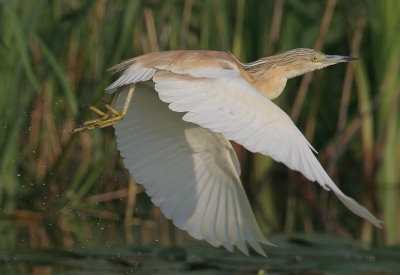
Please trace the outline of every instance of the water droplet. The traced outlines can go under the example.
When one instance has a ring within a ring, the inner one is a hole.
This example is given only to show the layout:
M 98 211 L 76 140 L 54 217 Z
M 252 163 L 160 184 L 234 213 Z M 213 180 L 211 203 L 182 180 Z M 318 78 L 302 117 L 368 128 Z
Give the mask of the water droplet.
M 372 255 L 370 256 L 366 256 L 366 261 L 373 262 L 376 260 L 376 257 Z

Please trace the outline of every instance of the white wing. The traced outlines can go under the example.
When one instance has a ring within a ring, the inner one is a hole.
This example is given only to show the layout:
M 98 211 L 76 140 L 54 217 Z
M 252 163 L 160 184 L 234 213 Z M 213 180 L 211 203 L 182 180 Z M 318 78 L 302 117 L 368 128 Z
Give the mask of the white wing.
M 248 255 L 246 240 L 259 254 L 266 255 L 258 243 L 270 244 L 265 238 L 261 232 L 256 221 L 239 178 L 240 171 L 239 164 L 230 142 L 220 134 L 182 120 L 183 114 L 171 111 L 166 103 L 160 101 L 155 90 L 137 83 L 130 107 L 124 119 L 114 125 L 117 138 L 118 148 L 124 160 L 125 165 L 137 182 L 143 185 L 155 205 L 159 206 L 166 217 L 172 220 L 177 227 L 187 230 L 189 234 L 198 239 L 204 239 L 216 247 L 222 245 L 230 251 L 236 246 L 244 253 Z M 125 88 L 117 103 L 117 110 L 122 108 L 127 88 Z
M 156 84 L 154 88 L 158 91 L 160 99 L 169 104 L 169 108 L 177 112 L 186 112 L 182 120 L 194 123 L 218 133 L 222 133 L 227 139 L 233 140 L 242 145 L 249 150 L 271 156 L 275 160 L 283 163 L 293 170 L 299 171 L 311 181 L 316 181 L 327 190 L 331 189 L 346 206 L 354 213 L 368 220 L 379 228 L 381 222 L 364 207 L 359 204 L 353 199 L 345 195 L 334 183 L 327 174 L 311 151 L 311 146 L 286 113 L 261 94 L 233 70 L 228 70 L 213 68 L 204 68 L 190 74 L 185 74 L 163 71 L 154 73 L 153 80 Z

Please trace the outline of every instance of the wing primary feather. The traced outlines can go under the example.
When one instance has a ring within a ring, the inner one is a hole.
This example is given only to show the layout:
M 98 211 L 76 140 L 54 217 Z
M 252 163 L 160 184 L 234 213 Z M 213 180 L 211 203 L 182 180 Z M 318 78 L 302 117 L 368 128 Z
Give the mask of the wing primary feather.
M 167 197 L 181 187 L 178 183 L 179 182 L 170 182 L 166 184 L 164 183 L 163 182 L 163 187 L 159 189 L 152 195 L 151 199 L 153 203 L 157 206 L 160 206 L 163 202 L 165 199 L 165 197 Z M 187 174 L 182 177 L 182 182 L 188 182 L 188 181 L 192 176 L 191 174 Z
M 160 158 L 160 153 L 168 153 L 166 157 L 171 156 L 179 154 L 179 151 L 173 151 L 169 148 L 167 147 L 163 149 L 158 150 L 157 151 L 158 147 L 154 148 L 151 149 L 156 151 L 154 151 L 149 153 L 146 157 L 141 160 L 137 161 L 131 168 L 137 171 L 138 171 L 151 165 L 152 167 L 156 166 L 159 162 L 163 162 L 165 158 Z M 144 155 L 141 151 L 137 154 Z
M 166 196 L 160 206 L 163 210 L 164 215 L 169 219 L 174 219 L 173 213 L 176 211 L 177 207 L 181 204 L 184 199 L 190 192 L 194 187 L 197 184 L 183 184 L 172 193 L 168 196 Z
M 210 189 L 209 196 L 210 196 L 209 201 L 204 212 L 201 228 L 202 235 L 204 239 L 213 245 L 217 247 L 221 245 L 221 244 L 216 237 L 215 230 L 216 225 L 217 221 L 216 212 L 215 213 L 216 205 L 214 204 L 218 203 L 218 199 L 219 191 L 217 187 L 217 184 L 212 184 L 211 191 Z
M 205 210 L 209 202 L 210 196 L 210 190 L 212 187 L 212 185 L 208 184 L 199 192 L 198 197 L 198 201 L 202 201 L 201 202 L 196 209 L 195 213 L 189 219 L 186 224 L 187 224 L 187 229 L 189 234 L 198 239 L 204 239 L 204 238 L 201 231 L 202 226 L 201 222 L 203 221 L 204 217 Z
M 178 227 L 185 230 L 187 229 L 186 223 L 187 219 L 191 216 L 198 202 L 197 197 L 197 192 L 196 188 L 193 188 L 196 186 L 193 186 L 190 192 L 181 202 L 179 206 L 174 212 L 172 216 L 174 217 L 174 224 Z
M 231 194 L 230 195 L 234 198 L 234 202 L 231 206 L 231 210 L 233 211 L 233 217 L 236 217 L 236 228 L 232 229 L 236 231 L 234 234 L 235 238 L 235 242 L 234 243 L 238 248 L 241 252 L 248 256 L 250 255 L 244 239 L 244 237 L 242 233 L 242 225 L 244 224 L 241 218 L 241 213 L 238 211 L 237 206 L 238 201 L 237 194 L 234 189 L 229 189 L 229 190 Z
M 151 197 L 155 197 L 155 194 L 158 192 L 162 193 L 161 189 L 163 188 L 168 189 L 171 185 L 175 185 L 182 179 L 182 175 L 173 171 L 168 171 L 168 175 L 167 173 L 161 180 L 157 177 L 151 178 L 147 178 L 148 182 L 149 181 L 146 185 L 146 193 Z M 156 175 L 156 172 L 152 174 Z M 188 176 L 190 177 L 190 173 Z
M 150 165 L 141 169 L 137 170 L 136 174 L 135 172 L 135 177 L 138 179 L 145 180 L 150 182 L 158 180 L 160 177 L 160 175 L 166 175 L 172 171 L 174 170 L 174 168 L 182 163 L 182 160 L 179 158 L 177 158 L 170 160 L 167 158 L 157 164 L 157 168 L 156 170 L 154 166 Z M 147 186 L 150 187 L 150 185 Z
M 226 185 L 222 184 L 220 186 L 220 197 L 218 200 L 218 205 L 216 211 L 216 218 L 218 221 L 215 226 L 216 237 L 217 237 L 218 242 L 222 244 L 228 251 L 233 252 L 233 247 L 232 243 L 229 239 L 228 229 L 229 225 L 227 221 L 227 215 L 228 215 L 227 211 L 227 207 L 226 200 L 228 200 L 227 193 L 227 189 Z

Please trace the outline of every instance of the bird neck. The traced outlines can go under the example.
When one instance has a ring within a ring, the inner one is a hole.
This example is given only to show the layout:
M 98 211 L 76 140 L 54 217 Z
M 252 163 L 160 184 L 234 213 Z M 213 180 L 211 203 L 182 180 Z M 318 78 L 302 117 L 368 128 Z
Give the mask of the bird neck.
M 256 66 L 245 66 L 243 67 L 249 79 L 250 84 L 254 87 L 261 93 L 269 99 L 273 100 L 279 96 L 282 92 L 286 84 L 287 80 L 291 76 L 286 69 L 285 66 L 271 66 L 265 69 L 264 63 Z
M 274 99 L 282 93 L 288 79 L 305 74 L 306 73 L 320 68 L 317 67 L 303 66 L 301 64 L 292 61 L 298 61 L 295 59 L 287 58 L 286 53 L 284 53 L 279 55 L 263 58 L 254 62 L 245 64 L 241 64 L 243 69 L 251 80 L 251 84 L 265 96 L 270 99 Z

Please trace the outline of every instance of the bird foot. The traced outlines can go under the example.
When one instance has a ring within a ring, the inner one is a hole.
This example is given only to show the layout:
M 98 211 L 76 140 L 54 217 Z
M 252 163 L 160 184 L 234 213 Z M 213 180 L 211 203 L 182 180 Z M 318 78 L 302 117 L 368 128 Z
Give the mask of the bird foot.
M 129 87 L 123 107 L 121 112 L 116 111 L 112 106 L 115 106 L 117 101 L 121 94 L 122 89 L 118 89 L 111 104 L 105 103 L 105 107 L 108 111 L 106 113 L 101 111 L 95 107 L 89 105 L 89 110 L 97 114 L 100 118 L 94 120 L 90 120 L 83 123 L 83 125 L 77 128 L 70 132 L 70 134 L 86 131 L 90 131 L 97 128 L 103 128 L 111 126 L 115 124 L 124 118 L 126 114 L 132 98 L 135 88 L 135 83 L 131 83 Z
M 89 106 L 89 110 L 95 113 L 100 116 L 100 118 L 92 120 L 85 121 L 82 126 L 76 128 L 72 131 L 69 133 L 71 134 L 79 132 L 83 132 L 90 131 L 97 128 L 103 128 L 108 127 L 113 125 L 125 117 L 125 113 L 121 113 L 117 111 L 109 104 L 105 104 L 105 107 L 108 111 L 108 113 L 103 112 L 95 107 L 93 106 Z

